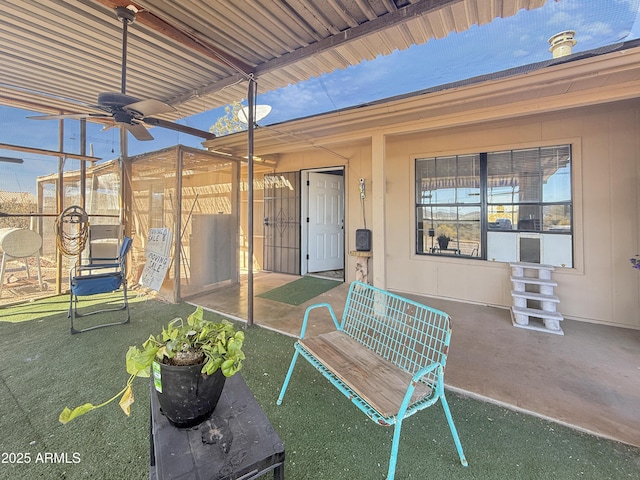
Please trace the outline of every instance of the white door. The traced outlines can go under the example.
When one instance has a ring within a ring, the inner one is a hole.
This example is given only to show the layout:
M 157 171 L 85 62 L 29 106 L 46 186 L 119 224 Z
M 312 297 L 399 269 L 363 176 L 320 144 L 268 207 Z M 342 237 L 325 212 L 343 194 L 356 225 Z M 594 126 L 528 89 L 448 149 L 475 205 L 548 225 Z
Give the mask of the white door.
M 344 268 L 344 223 L 343 219 L 344 197 L 344 187 L 343 176 L 316 172 L 309 172 L 309 204 L 308 237 L 308 257 L 307 272 L 316 272 L 340 269 Z

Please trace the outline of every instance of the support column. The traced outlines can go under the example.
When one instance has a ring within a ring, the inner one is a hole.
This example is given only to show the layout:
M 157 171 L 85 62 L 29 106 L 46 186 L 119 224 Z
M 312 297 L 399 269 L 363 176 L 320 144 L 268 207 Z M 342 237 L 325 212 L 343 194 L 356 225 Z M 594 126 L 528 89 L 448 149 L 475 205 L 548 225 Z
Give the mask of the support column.
M 62 155 L 58 157 L 58 174 L 56 184 L 56 214 L 60 215 L 65 208 L 64 187 L 64 167 L 66 158 Z M 56 249 L 56 294 L 62 294 L 62 283 L 64 278 L 63 271 L 63 253 L 58 249 Z M 64 120 L 60 119 L 58 122 L 58 142 L 59 152 L 64 152 Z
M 181 250 L 182 214 L 182 183 L 183 161 L 183 149 L 179 147 L 176 168 L 176 181 L 175 185 L 176 197 L 175 213 L 174 240 L 174 288 L 173 303 L 181 302 L 181 277 L 182 265 Z
M 119 132 L 119 162 L 120 184 L 119 213 L 119 222 L 122 228 L 122 235 L 132 237 L 132 221 L 133 201 L 132 178 L 132 163 L 128 156 L 128 133 L 126 129 L 122 128 L 118 128 Z M 130 267 L 132 263 L 130 261 L 126 263 L 127 270 L 126 274 L 129 279 L 131 272 Z M 95 172 L 92 178 L 96 182 Z
M 118 128 L 119 132 L 119 143 L 120 153 L 119 151 L 121 191 L 120 192 L 120 223 L 123 227 L 123 234 L 131 237 L 131 218 L 133 198 L 131 179 L 131 175 L 132 167 L 131 162 L 128 156 L 128 131 L 124 128 Z
M 83 209 L 87 210 L 86 201 L 86 161 L 80 161 L 80 205 Z M 86 118 L 82 118 L 80 121 L 80 155 L 86 155 L 86 138 L 87 140 L 86 123 L 87 125 Z
M 247 326 L 252 326 L 254 322 L 254 304 L 253 265 L 254 243 L 254 227 L 253 223 L 254 219 L 254 177 L 254 163 L 253 159 L 254 147 L 255 105 L 257 90 L 257 82 L 252 76 L 249 81 L 248 96 L 248 185 L 247 189 L 248 195 L 248 223 L 247 227 L 248 247 L 248 265 L 247 286 L 248 290 L 247 297 L 248 306 L 247 317 Z
M 80 206 L 87 212 L 86 197 L 86 172 L 87 170 L 86 165 L 87 161 L 80 161 L 80 177 L 79 181 L 80 199 Z M 82 118 L 80 121 L 80 155 L 86 155 L 86 118 Z M 82 262 L 82 251 L 79 257 Z
M 381 133 L 375 133 L 372 137 L 372 214 L 372 244 L 373 286 L 386 290 L 386 263 L 385 206 L 386 202 L 385 198 L 386 190 L 385 167 L 385 136 Z

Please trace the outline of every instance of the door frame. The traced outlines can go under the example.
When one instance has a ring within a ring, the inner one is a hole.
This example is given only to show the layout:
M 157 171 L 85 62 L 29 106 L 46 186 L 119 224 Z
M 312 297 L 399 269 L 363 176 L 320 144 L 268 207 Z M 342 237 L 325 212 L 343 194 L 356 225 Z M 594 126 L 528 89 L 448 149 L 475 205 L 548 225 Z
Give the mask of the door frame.
M 301 228 L 300 243 L 300 274 L 305 276 L 308 272 L 308 263 L 307 259 L 309 242 L 309 222 L 306 221 L 309 216 L 309 186 L 308 184 L 310 172 L 321 173 L 340 171 L 342 172 L 343 193 L 344 191 L 342 206 L 342 216 L 344 224 L 343 244 L 343 255 L 342 262 L 344 271 L 346 263 L 346 227 L 347 223 L 346 214 L 346 178 L 345 180 L 346 170 L 344 166 L 336 166 L 332 167 L 328 167 L 300 170 L 301 177 L 300 181 L 301 185 L 300 198 L 301 198 L 300 219 Z M 346 278 L 343 273 L 343 280 Z

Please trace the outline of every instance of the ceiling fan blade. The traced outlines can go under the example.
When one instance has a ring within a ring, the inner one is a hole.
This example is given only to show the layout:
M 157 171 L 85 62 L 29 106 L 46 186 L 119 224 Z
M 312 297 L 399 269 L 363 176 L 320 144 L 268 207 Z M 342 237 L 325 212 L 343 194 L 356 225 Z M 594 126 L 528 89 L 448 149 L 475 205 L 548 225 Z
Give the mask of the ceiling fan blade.
M 179 124 L 157 118 L 148 117 L 143 120 L 145 124 L 152 126 L 157 126 L 168 129 L 191 135 L 209 140 L 216 138 L 216 135 L 210 132 Z
M 120 125 L 128 130 L 137 140 L 142 141 L 149 141 L 154 139 L 152 135 L 149 133 L 144 125 L 135 123 L 136 124 L 121 123 Z
M 131 111 L 139 113 L 143 116 L 154 115 L 176 111 L 174 107 L 158 100 L 152 99 L 148 99 L 146 100 L 142 100 L 123 106 L 123 110 L 127 111 Z
M 139 99 L 119 92 L 102 92 L 98 94 L 98 108 L 120 108 L 124 106 L 132 104 L 140 101 Z
M 59 114 L 47 115 L 29 116 L 25 118 L 36 120 L 66 119 L 71 119 L 94 118 L 109 118 L 110 115 L 101 114 L 83 113 L 73 113 L 69 114 Z

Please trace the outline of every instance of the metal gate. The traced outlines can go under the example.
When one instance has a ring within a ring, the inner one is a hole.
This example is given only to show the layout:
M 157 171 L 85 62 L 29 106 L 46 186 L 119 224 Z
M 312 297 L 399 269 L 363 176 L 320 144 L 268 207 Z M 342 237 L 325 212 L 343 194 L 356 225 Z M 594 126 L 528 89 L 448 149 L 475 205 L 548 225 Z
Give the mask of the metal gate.
M 300 177 L 300 172 L 284 172 L 286 173 L 270 174 L 264 175 L 264 250 L 263 269 L 269 271 L 300 275 L 300 269 Z

